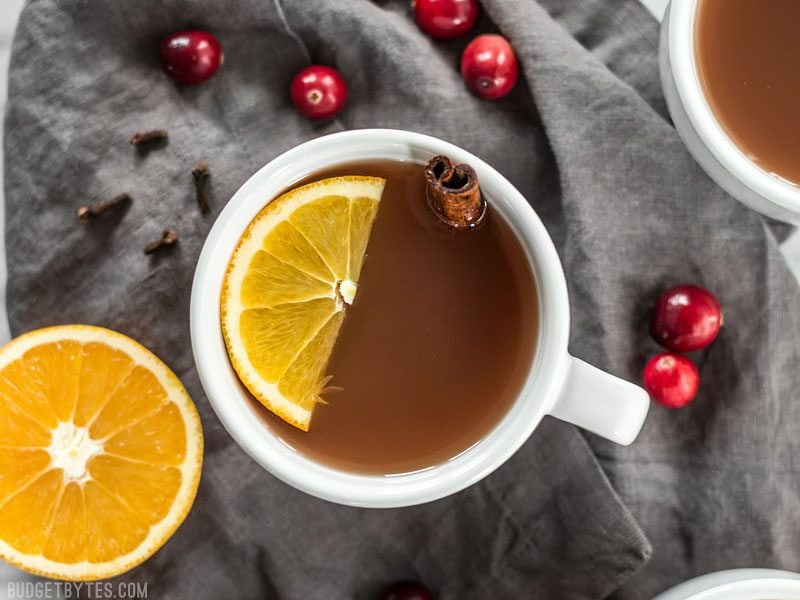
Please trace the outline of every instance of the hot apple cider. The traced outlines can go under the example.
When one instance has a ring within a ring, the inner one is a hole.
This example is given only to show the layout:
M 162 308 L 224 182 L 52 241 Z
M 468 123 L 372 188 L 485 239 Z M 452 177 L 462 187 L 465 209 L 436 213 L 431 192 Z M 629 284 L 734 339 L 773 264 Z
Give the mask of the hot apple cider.
M 478 225 L 459 229 L 447 225 L 431 207 L 430 190 L 426 190 L 425 165 L 379 160 L 345 164 L 315 173 L 297 186 L 328 178 L 356 175 L 385 178 L 385 186 L 366 249 L 355 296 L 347 307 L 325 373 L 329 375 L 306 432 L 263 410 L 266 423 L 285 444 L 316 461 L 355 473 L 387 474 L 414 471 L 447 461 L 475 444 L 498 424 L 518 396 L 532 364 L 538 332 L 538 301 L 530 265 L 516 235 L 488 203 Z

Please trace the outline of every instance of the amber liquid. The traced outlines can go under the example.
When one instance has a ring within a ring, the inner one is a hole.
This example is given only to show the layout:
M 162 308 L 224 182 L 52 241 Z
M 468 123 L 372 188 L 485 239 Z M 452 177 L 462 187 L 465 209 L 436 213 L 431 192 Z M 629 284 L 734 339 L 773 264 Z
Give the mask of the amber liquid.
M 697 64 L 705 94 L 717 119 L 737 146 L 749 157 L 766 171 L 795 184 L 800 184 L 800 120 L 797 115 L 800 104 L 800 36 L 797 31 L 800 20 L 800 0 L 702 0 L 698 9 L 695 36 Z
M 395 161 L 373 161 L 348 164 L 316 173 L 301 183 L 339 175 L 368 175 L 386 178 L 387 182 L 370 240 L 354 303 L 348 309 L 326 373 L 334 376 L 330 384 L 342 389 L 324 394 L 327 403 L 316 406 L 309 433 L 294 428 L 263 410 L 268 425 L 287 445 L 319 462 L 351 472 L 389 474 L 414 471 L 446 461 L 474 445 L 497 425 L 515 400 L 531 367 L 537 339 L 538 307 L 535 286 L 528 261 L 513 231 L 492 211 L 486 223 L 475 231 L 454 232 L 439 222 L 426 205 L 423 166 Z

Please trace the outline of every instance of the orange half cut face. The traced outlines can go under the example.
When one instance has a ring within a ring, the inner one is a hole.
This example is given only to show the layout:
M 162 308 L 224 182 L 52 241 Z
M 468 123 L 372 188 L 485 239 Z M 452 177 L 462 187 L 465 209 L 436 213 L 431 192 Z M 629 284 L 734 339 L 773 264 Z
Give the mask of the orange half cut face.
M 27 571 L 56 579 L 91 580 L 116 576 L 147 559 L 166 542 L 187 515 L 196 494 L 202 465 L 203 435 L 197 410 L 177 377 L 154 354 L 130 338 L 101 327 L 70 325 L 37 330 L 19 337 L 0 350 L 0 557 Z

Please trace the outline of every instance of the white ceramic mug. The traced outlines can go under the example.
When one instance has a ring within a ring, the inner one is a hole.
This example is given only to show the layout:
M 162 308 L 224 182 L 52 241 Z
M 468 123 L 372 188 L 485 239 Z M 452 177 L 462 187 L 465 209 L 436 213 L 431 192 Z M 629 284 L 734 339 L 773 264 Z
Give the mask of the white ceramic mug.
M 191 325 L 192 345 L 199 376 L 214 410 L 235 440 L 263 467 L 287 483 L 314 496 L 343 504 L 368 507 L 396 507 L 424 503 L 452 494 L 482 479 L 504 463 L 527 439 L 546 414 L 574 423 L 620 444 L 631 444 L 640 430 L 650 403 L 645 391 L 567 354 L 570 315 L 565 277 L 555 248 L 543 225 L 523 196 L 496 170 L 472 154 L 439 139 L 405 131 L 372 129 L 343 132 L 315 139 L 282 154 L 252 176 L 231 199 L 210 231 L 197 266 L 191 298 Z M 483 194 L 517 234 L 531 265 L 538 291 L 540 328 L 534 360 L 519 396 L 503 419 L 489 434 L 467 450 L 443 464 L 412 473 L 387 476 L 362 475 L 341 471 L 307 458 L 276 438 L 255 412 L 263 409 L 252 402 L 229 363 L 220 325 L 220 291 L 226 267 L 242 232 L 265 204 L 295 182 L 322 169 L 339 164 L 366 159 L 390 159 L 426 164 L 431 156 L 440 154 L 471 165 L 477 173 Z
M 672 0 L 662 22 L 660 45 L 660 67 L 662 86 L 671 117 L 678 133 L 693 156 L 714 181 L 731 195 L 760 213 L 784 221 L 800 224 L 800 188 L 766 171 L 746 156 L 727 134 L 714 115 L 703 91 L 696 62 L 695 37 L 697 10 L 700 0 Z
M 742 568 L 715 572 L 706 574 L 682 583 L 656 596 L 654 600 L 800 600 L 800 574 L 779 570 L 755 568 Z

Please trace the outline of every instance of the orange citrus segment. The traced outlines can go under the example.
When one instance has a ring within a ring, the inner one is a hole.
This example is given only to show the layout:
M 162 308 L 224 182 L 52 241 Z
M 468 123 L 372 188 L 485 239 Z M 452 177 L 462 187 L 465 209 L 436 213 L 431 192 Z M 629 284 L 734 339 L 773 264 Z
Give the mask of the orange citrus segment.
M 155 465 L 166 465 L 179 466 L 184 461 L 186 452 L 186 430 L 180 410 L 172 403 L 166 403 L 151 415 L 135 423 L 105 440 L 104 449 L 109 454 L 142 461 Z
M 202 431 L 196 409 L 175 375 L 153 354 L 129 338 L 104 328 L 75 325 L 40 329 L 16 339 L 0 350 L 0 556 L 18 567 L 37 574 L 61 579 L 90 580 L 116 576 L 148 558 L 164 543 L 185 518 L 196 494 L 202 460 Z
M 103 407 L 110 396 L 128 376 L 135 366 L 133 359 L 124 352 L 106 344 L 97 342 L 90 342 L 83 345 L 83 355 L 88 367 L 81 372 L 78 397 L 74 419 L 74 423 L 78 426 L 84 426 L 93 421 Z
M 46 382 L 42 382 L 36 372 L 38 365 L 30 364 L 23 360 L 8 365 L 0 371 L 0 395 L 7 402 L 12 404 L 29 418 L 48 430 L 54 428 L 57 424 L 59 419 L 43 388 Z
M 385 181 L 381 178 L 353 176 L 330 178 L 294 189 L 266 205 L 247 227 L 234 252 L 223 282 L 221 316 L 223 333 L 232 365 L 246 387 L 268 409 L 298 428 L 308 430 L 313 410 L 328 380 L 325 370 L 342 322 L 345 307 L 353 302 L 371 228 L 376 216 Z
M 65 483 L 63 475 L 60 470 L 50 469 L 41 474 L 29 484 L 25 485 L 7 498 L 0 511 L 0 539 L 13 540 L 15 550 L 26 555 L 37 555 L 41 553 L 47 540 L 51 524 L 62 494 Z
M 279 305 L 271 308 L 247 309 L 242 312 L 240 322 L 243 343 L 249 348 L 255 350 L 250 352 L 250 358 L 254 366 L 265 379 L 275 382 L 279 380 L 301 352 L 294 340 L 298 338 L 308 340 L 315 336 L 322 327 L 338 309 L 334 299 L 314 299 L 304 303 Z M 269 352 L 257 352 L 259 348 L 269 349 Z
M 89 426 L 89 433 L 95 439 L 105 439 L 141 418 L 154 412 L 167 400 L 167 392 L 158 378 L 147 366 L 136 365 L 124 381 L 107 399 L 105 405 Z
M 88 469 L 92 479 L 123 500 L 126 506 L 149 524 L 157 523 L 166 516 L 179 489 L 181 481 L 181 471 L 175 467 L 138 462 L 113 456 L 95 456 L 89 463 Z
M 310 412 L 313 410 L 322 386 L 325 382 L 324 371 L 328 358 L 333 348 L 340 327 L 343 320 L 343 312 L 338 312 L 331 316 L 321 329 L 306 345 L 282 378 L 278 386 L 280 392 L 287 397 L 296 398 L 301 408 Z M 318 382 L 314 395 L 306 393 L 308 382 Z
M 330 283 L 324 281 L 314 277 L 262 250 L 258 250 L 251 258 L 248 276 L 243 282 L 240 291 L 241 302 L 246 307 L 269 307 L 287 303 L 303 302 L 326 296 L 333 296 Z
M 4 503 L 28 484 L 45 472 L 49 468 L 51 460 L 49 453 L 43 449 L 30 449 L 0 448 L 0 504 Z
M 317 251 L 303 234 L 290 221 L 284 221 L 277 224 L 273 230 L 272 234 L 265 239 L 262 248 L 267 252 L 283 262 L 296 268 L 305 273 L 323 281 L 329 281 L 334 277 L 330 269 Z
M 366 197 L 354 198 L 350 206 L 350 228 L 349 265 L 348 278 L 357 282 L 361 269 L 372 224 L 376 216 L 378 205 Z
M 118 556 L 132 553 L 146 540 L 150 527 L 142 518 L 126 506 L 120 497 L 91 479 L 84 487 L 87 535 L 87 560 L 92 563 L 106 563 L 114 561 Z
M 0 382 L 0 431 L 0 447 L 26 447 L 41 448 L 49 445 L 51 440 L 50 431 L 29 416 L 6 395 L 9 389 Z
M 55 514 L 48 538 L 42 553 L 45 558 L 56 562 L 73 563 L 86 560 L 87 552 L 87 534 L 85 505 L 82 485 L 72 480 L 66 486 Z
M 288 218 L 291 223 L 312 245 L 338 281 L 348 279 L 349 239 L 349 211 L 351 200 L 348 196 L 330 195 L 336 193 L 336 179 L 323 181 L 325 189 L 319 191 L 325 196 L 318 196 L 315 200 L 297 208 Z

